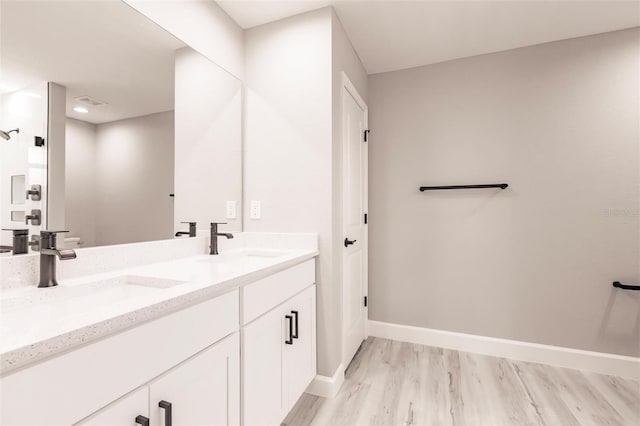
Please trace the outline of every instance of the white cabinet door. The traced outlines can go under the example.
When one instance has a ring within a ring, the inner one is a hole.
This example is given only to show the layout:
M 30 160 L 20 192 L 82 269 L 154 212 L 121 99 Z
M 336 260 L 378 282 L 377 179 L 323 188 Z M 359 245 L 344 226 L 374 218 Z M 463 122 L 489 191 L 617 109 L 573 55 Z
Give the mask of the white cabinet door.
M 238 425 L 240 409 L 239 368 L 239 333 L 235 333 L 191 358 L 151 383 L 149 397 L 151 425 L 164 426 L 166 417 L 170 414 L 173 426 L 216 425 Z M 170 408 L 162 408 L 160 402 L 171 404 Z
M 282 305 L 277 307 L 248 325 L 243 330 L 243 423 L 248 426 L 267 425 L 279 425 L 286 415 L 288 410 L 288 402 L 283 377 L 283 367 L 285 339 L 285 310 Z
M 149 403 L 149 392 L 148 387 L 144 387 L 114 402 L 93 415 L 77 424 L 83 426 L 137 426 L 142 423 L 136 423 L 136 417 L 142 416 L 148 419 L 149 415 L 148 411 Z
M 291 409 L 316 375 L 316 321 L 315 286 L 311 286 L 285 304 L 287 312 L 293 319 L 293 345 L 285 345 L 285 356 L 284 360 L 288 405 L 287 410 Z

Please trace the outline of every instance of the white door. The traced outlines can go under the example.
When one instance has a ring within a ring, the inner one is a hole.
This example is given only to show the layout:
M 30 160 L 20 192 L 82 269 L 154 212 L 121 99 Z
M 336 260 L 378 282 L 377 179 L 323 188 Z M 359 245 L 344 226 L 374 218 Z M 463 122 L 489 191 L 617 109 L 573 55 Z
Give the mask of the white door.
M 184 363 L 171 370 L 150 385 L 149 397 L 151 426 L 163 426 L 171 422 L 173 426 L 212 425 L 240 425 L 240 392 L 239 337 L 237 332 L 219 342 Z
M 368 109 L 349 80 L 343 75 L 342 111 L 343 143 L 343 201 L 342 214 L 344 235 L 342 243 L 343 261 L 343 366 L 347 367 L 365 337 L 365 326 L 367 318 L 367 310 L 363 303 L 367 292 L 367 232 L 365 222 L 365 216 L 367 205 L 367 171 L 368 153 L 364 135 L 367 128 Z
M 143 421 L 149 418 L 148 410 L 149 398 L 149 390 L 146 386 L 112 403 L 87 419 L 75 424 L 78 426 L 112 426 L 116 425 L 127 426 L 137 426 L 145 422 Z M 140 415 L 144 418 L 139 418 L 140 422 L 136 424 L 136 420 Z
M 288 411 L 294 405 L 316 375 L 316 369 L 315 300 L 315 286 L 312 286 L 286 303 L 288 312 L 292 319 L 292 345 L 285 345 L 285 375 L 287 382 L 287 389 Z

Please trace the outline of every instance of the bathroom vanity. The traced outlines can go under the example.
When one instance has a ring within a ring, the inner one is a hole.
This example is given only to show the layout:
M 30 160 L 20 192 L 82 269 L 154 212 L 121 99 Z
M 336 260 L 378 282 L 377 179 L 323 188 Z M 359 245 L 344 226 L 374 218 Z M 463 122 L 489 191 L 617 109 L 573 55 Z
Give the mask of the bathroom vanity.
M 51 288 L 20 287 L 2 292 L 0 320 L 3 338 L 0 347 L 2 362 L 0 424 L 159 425 L 228 424 L 279 424 L 316 375 L 315 262 L 318 244 L 285 248 L 276 244 L 252 244 L 240 234 L 232 250 L 222 250 L 219 256 L 200 255 L 61 279 L 59 286 Z

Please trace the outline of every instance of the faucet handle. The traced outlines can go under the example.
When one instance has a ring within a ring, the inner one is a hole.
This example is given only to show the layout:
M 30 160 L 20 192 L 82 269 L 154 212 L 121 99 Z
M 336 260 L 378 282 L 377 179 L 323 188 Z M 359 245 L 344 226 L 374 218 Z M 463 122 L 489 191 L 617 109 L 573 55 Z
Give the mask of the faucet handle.
M 41 236 L 39 235 L 31 235 L 30 241 L 28 243 L 29 246 L 33 248 L 31 249 L 35 251 L 40 251 L 41 247 Z
M 211 222 L 211 225 L 214 225 L 227 224 L 227 222 Z
M 183 224 L 196 225 L 197 222 L 190 222 L 184 221 L 186 222 L 179 222 Z
M 30 215 L 25 215 L 25 224 L 28 225 L 30 220 L 32 226 L 41 226 L 41 221 L 42 217 L 41 210 L 39 209 L 32 209 Z

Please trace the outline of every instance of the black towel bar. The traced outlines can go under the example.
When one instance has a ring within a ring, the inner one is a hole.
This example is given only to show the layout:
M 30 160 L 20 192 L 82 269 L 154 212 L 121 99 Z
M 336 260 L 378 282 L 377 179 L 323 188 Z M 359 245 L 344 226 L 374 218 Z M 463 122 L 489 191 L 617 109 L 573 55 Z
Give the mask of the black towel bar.
M 622 284 L 622 283 L 618 281 L 615 281 L 612 283 L 613 287 L 614 287 L 626 290 L 640 290 L 640 286 L 636 285 L 630 285 Z
M 436 190 L 441 190 L 462 189 L 468 189 L 491 188 L 497 188 L 504 189 L 508 187 L 508 184 L 504 183 L 498 184 L 491 184 L 469 185 L 463 185 L 441 186 L 421 186 L 419 191 Z

